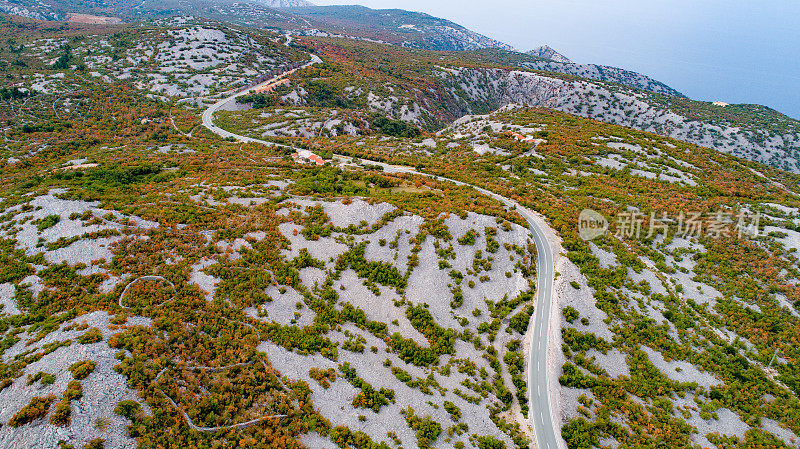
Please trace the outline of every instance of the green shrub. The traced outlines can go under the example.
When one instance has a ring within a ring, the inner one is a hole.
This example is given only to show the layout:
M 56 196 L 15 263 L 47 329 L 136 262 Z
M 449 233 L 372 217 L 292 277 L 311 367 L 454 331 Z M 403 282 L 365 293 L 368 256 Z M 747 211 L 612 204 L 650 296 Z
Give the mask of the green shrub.
M 417 127 L 408 123 L 402 121 L 390 119 L 384 116 L 378 115 L 373 117 L 372 125 L 382 133 L 391 136 L 409 138 L 414 138 L 422 134 L 421 130 Z
M 82 398 L 83 395 L 81 383 L 77 379 L 69 382 L 67 389 L 64 394 L 64 398 L 70 400 L 76 400 Z
M 60 222 L 60 215 L 51 214 L 41 219 L 37 225 L 38 232 L 41 232 L 49 228 L 54 226 Z
M 516 314 L 509 319 L 509 328 L 514 330 L 520 334 L 524 334 L 527 330 L 531 317 L 534 311 L 533 306 L 527 305 L 524 310 Z
M 605 340 L 597 336 L 593 333 L 578 331 L 572 328 L 564 328 L 562 331 L 562 337 L 565 344 L 575 351 L 587 351 L 590 349 L 596 349 L 604 353 L 611 348 L 610 344 Z
M 580 317 L 579 312 L 574 308 L 570 306 L 568 306 L 563 309 L 563 313 L 564 317 L 569 323 L 573 323 L 573 322 Z
M 52 403 L 55 399 L 55 395 L 50 395 L 43 397 L 33 397 L 30 402 L 12 417 L 9 421 L 9 426 L 14 427 L 19 427 L 40 418 L 44 417 L 47 413 Z
M 73 375 L 74 379 L 80 380 L 85 378 L 95 370 L 96 364 L 94 361 L 88 360 L 84 360 L 86 361 L 77 362 L 71 365 L 69 369 Z
M 72 422 L 70 417 L 71 413 L 70 401 L 66 399 L 59 402 L 58 402 L 52 415 L 50 419 L 51 424 L 64 427 L 68 426 Z
M 562 438 L 566 441 L 568 449 L 587 449 L 598 446 L 599 442 L 598 432 L 594 425 L 582 418 L 574 418 L 562 428 Z
M 28 386 L 32 385 L 37 382 L 41 382 L 44 385 L 50 385 L 55 382 L 56 378 L 53 374 L 43 372 L 41 371 L 32 376 L 29 375 L 27 384 Z
M 438 438 L 442 431 L 441 425 L 429 416 L 421 417 L 416 416 L 413 409 L 410 406 L 401 412 L 405 417 L 407 424 L 412 430 L 416 430 L 417 441 L 419 449 L 428 449 Z
M 357 376 L 355 369 L 351 367 L 346 361 L 343 365 L 339 365 L 339 369 L 353 386 L 361 390 L 354 398 L 352 404 L 355 407 L 372 409 L 375 413 L 379 413 L 382 406 L 387 405 L 391 402 L 394 402 L 395 394 L 394 390 L 381 388 L 378 391 L 363 379 Z
M 136 418 L 141 415 L 142 411 L 141 406 L 137 401 L 131 400 L 123 400 L 118 403 L 114 410 L 114 413 L 120 416 L 122 416 L 132 421 Z
M 476 241 L 478 234 L 475 230 L 471 229 L 465 233 L 465 235 L 458 239 L 458 243 L 462 245 L 474 245 Z
M 444 401 L 443 406 L 446 411 L 450 414 L 452 419 L 455 421 L 459 420 L 461 417 L 461 411 L 459 407 L 449 401 Z
M 506 447 L 505 443 L 493 436 L 480 436 L 477 438 L 478 444 L 478 449 L 505 449 Z
M 99 342 L 103 340 L 102 332 L 96 327 L 92 327 L 86 332 L 78 337 L 78 342 L 82 344 L 90 344 Z

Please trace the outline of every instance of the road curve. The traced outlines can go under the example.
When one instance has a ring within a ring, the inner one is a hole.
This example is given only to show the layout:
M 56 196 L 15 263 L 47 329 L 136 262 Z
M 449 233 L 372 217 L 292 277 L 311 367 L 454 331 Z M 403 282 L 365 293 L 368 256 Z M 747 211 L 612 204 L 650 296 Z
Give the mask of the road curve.
M 315 64 L 323 62 L 318 56 L 312 54 L 309 62 L 298 68 L 287 71 L 248 89 L 243 90 L 216 102 L 202 113 L 202 120 L 203 126 L 218 135 L 224 138 L 234 138 L 241 142 L 251 143 L 252 142 L 265 142 L 256 139 L 234 134 L 214 125 L 213 120 L 213 114 L 219 110 L 225 105 L 239 97 L 248 95 L 254 89 L 271 84 L 298 70 L 303 69 Z M 267 143 L 271 145 L 276 145 L 273 143 Z
M 515 201 L 480 187 L 460 181 L 417 171 L 410 167 L 392 165 L 364 159 L 374 165 L 380 166 L 388 173 L 404 173 L 429 177 L 435 179 L 473 188 L 483 194 L 491 197 L 514 209 L 526 219 L 537 249 L 537 299 L 533 321 L 532 337 L 529 352 L 529 378 L 528 382 L 529 402 L 529 416 L 532 421 L 538 449 L 559 449 L 560 433 L 552 418 L 552 411 L 548 385 L 548 336 L 550 329 L 550 322 L 554 277 L 553 250 L 533 213 Z M 285 145 L 235 134 L 218 127 L 213 122 L 213 114 L 228 102 L 248 93 L 249 89 L 217 102 L 202 113 L 203 126 L 223 138 L 233 138 L 241 142 L 285 147 Z M 286 72 L 262 83 L 258 87 L 274 82 L 292 72 Z M 312 55 L 312 60 L 301 68 L 322 62 L 316 55 Z M 334 155 L 336 159 L 349 162 L 350 157 Z

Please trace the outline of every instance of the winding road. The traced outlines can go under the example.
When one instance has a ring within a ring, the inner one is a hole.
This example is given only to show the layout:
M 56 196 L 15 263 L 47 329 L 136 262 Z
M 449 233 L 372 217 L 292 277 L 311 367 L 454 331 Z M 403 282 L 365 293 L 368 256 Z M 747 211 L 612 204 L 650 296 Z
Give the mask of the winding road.
M 403 173 L 423 176 L 464 186 L 469 186 L 483 194 L 491 197 L 514 209 L 526 219 L 537 249 L 537 300 L 534 315 L 532 319 L 532 336 L 529 351 L 528 363 L 529 416 L 532 421 L 538 449 L 558 449 L 565 446 L 560 437 L 560 432 L 552 418 L 552 411 L 548 383 L 548 338 L 550 330 L 554 276 L 553 250 L 540 224 L 532 212 L 513 200 L 477 186 L 460 181 L 420 172 L 410 167 L 392 165 L 375 161 L 368 161 L 372 164 L 380 166 L 388 173 Z M 203 124 L 207 129 L 224 138 L 233 138 L 241 142 L 286 147 L 285 145 L 239 135 L 220 128 L 213 123 L 213 114 L 229 102 L 249 93 L 252 88 L 235 94 L 219 101 L 203 112 L 202 117 Z M 254 87 L 255 88 L 273 83 L 298 69 L 296 69 L 277 76 Z M 299 68 L 304 68 L 323 61 L 317 55 L 311 55 L 311 61 Z M 334 158 L 343 161 L 350 161 L 350 157 L 335 155 Z
M 213 114 L 215 113 L 228 103 L 233 101 L 237 98 L 248 95 L 252 91 L 261 87 L 270 85 L 291 74 L 298 70 L 303 69 L 315 64 L 323 62 L 317 55 L 311 55 L 311 60 L 298 68 L 290 70 L 249 88 L 241 91 L 218 101 L 203 112 L 202 117 L 203 126 L 218 135 L 224 138 L 234 138 L 241 142 L 250 143 L 262 143 L 274 146 L 277 144 L 234 134 L 214 125 L 213 120 Z

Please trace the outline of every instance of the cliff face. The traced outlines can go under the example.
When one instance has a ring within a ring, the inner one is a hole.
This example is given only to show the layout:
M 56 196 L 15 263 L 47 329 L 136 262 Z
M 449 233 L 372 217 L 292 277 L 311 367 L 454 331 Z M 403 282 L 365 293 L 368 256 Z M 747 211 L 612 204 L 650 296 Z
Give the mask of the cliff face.
M 542 45 L 526 53 L 539 58 L 550 60 L 561 63 L 571 63 L 572 61 L 565 56 L 561 54 L 554 49 L 547 45 Z
M 660 98 L 645 93 L 583 80 L 567 80 L 521 71 L 514 71 L 464 68 L 439 72 L 454 95 L 473 102 L 480 101 L 498 107 L 511 103 L 550 108 L 601 121 L 656 133 L 794 172 L 800 171 L 798 155 L 800 148 L 800 133 L 787 126 L 783 132 L 764 129 L 742 123 L 734 123 L 721 119 L 712 121 L 694 119 L 676 112 L 660 103 Z

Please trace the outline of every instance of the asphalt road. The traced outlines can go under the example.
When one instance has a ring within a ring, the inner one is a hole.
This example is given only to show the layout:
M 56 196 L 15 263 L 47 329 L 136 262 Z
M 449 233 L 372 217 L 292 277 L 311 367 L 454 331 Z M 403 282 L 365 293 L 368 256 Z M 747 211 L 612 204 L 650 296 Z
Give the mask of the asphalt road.
M 532 320 L 533 331 L 529 353 L 529 378 L 528 382 L 529 402 L 529 417 L 532 421 L 537 443 L 539 449 L 559 449 L 560 431 L 554 426 L 548 387 L 548 339 L 554 278 L 553 267 L 553 251 L 543 231 L 531 212 L 513 200 L 479 187 L 456 180 L 419 172 L 410 167 L 398 166 L 369 160 L 371 164 L 380 166 L 388 173 L 406 173 L 430 177 L 439 180 L 472 187 L 481 193 L 496 199 L 509 207 L 515 208 L 527 221 L 537 249 L 537 301 L 534 316 Z M 249 89 L 219 101 L 202 113 L 203 126 L 224 138 L 234 138 L 241 142 L 252 143 L 259 143 L 270 146 L 284 146 L 276 143 L 234 134 L 216 126 L 213 122 L 213 114 L 228 102 L 248 93 Z M 275 82 L 291 72 L 287 72 L 256 86 L 258 87 Z M 321 61 L 316 55 L 312 55 L 312 60 L 302 67 L 307 67 Z M 335 155 L 336 159 L 347 160 L 351 158 Z
M 213 122 L 213 114 L 220 110 L 223 106 L 239 97 L 248 95 L 253 89 L 271 84 L 296 71 L 321 62 L 323 61 L 317 56 L 312 54 L 310 61 L 299 68 L 288 71 L 274 77 L 248 89 L 242 91 L 218 101 L 203 112 L 202 117 L 203 126 L 218 135 L 224 138 L 234 138 L 242 142 L 259 142 L 274 146 L 274 143 L 265 142 L 260 140 L 234 134 L 216 126 Z

